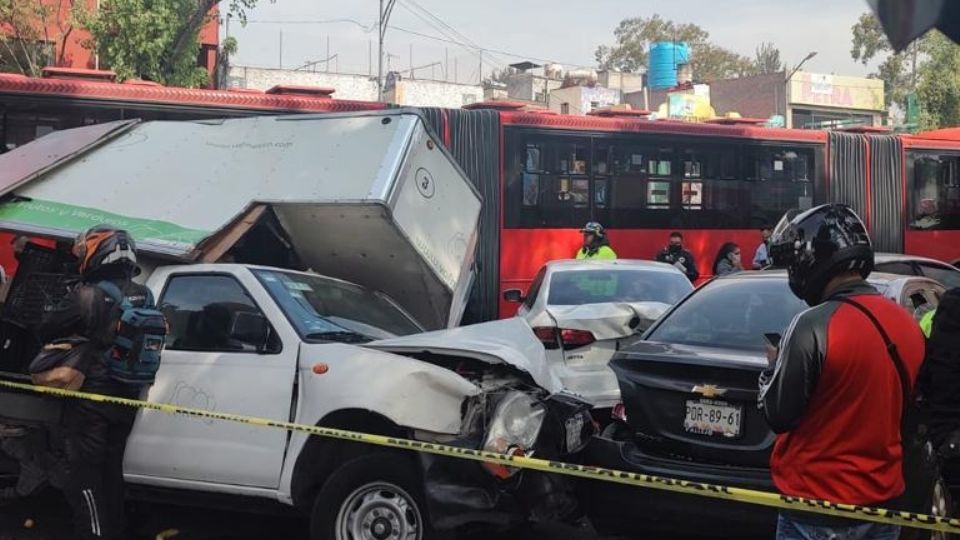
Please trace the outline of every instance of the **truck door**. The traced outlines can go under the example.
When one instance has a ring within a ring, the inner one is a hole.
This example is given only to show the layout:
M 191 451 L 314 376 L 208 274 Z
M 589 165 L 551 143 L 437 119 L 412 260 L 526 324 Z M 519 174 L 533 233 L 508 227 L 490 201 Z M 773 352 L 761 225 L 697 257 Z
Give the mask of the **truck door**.
M 170 330 L 156 382 L 149 390 L 149 401 L 195 408 L 282 420 L 289 420 L 296 370 L 298 340 L 280 311 L 252 275 L 246 270 L 235 275 L 226 273 L 171 273 L 158 303 L 167 317 Z M 129 479 L 143 477 L 145 483 L 183 487 L 183 481 L 198 481 L 248 487 L 278 488 L 287 435 L 285 431 L 231 422 L 141 410 L 128 443 L 125 460 L 125 472 Z

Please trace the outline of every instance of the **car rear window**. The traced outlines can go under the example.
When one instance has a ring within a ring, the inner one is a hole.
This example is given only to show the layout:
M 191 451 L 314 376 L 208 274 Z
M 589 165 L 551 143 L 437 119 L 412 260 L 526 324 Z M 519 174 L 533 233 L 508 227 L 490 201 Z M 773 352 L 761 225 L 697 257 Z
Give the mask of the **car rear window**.
M 740 349 L 763 349 L 765 345 L 764 333 L 783 334 L 795 315 L 808 307 L 790 291 L 786 279 L 756 278 L 720 279 L 703 286 L 672 311 L 652 330 L 647 339 L 658 342 Z
M 960 287 L 960 272 L 951 267 L 936 265 L 928 263 L 919 263 L 924 275 L 938 281 L 948 289 Z
M 672 305 L 681 299 L 692 290 L 692 286 L 687 278 L 681 273 L 645 270 L 568 270 L 554 273 L 550 281 L 547 301 L 548 305 L 575 305 L 614 302 L 659 302 Z

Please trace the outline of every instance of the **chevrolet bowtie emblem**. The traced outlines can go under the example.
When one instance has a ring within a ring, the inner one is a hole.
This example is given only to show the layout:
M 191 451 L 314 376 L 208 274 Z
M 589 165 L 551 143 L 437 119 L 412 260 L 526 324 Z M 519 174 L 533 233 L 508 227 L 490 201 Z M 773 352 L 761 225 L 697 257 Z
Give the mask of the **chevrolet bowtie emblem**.
M 707 398 L 711 398 L 721 396 L 725 394 L 727 390 L 718 387 L 713 385 L 706 384 L 704 385 L 696 385 L 692 388 L 692 392 L 695 393 L 700 394 Z

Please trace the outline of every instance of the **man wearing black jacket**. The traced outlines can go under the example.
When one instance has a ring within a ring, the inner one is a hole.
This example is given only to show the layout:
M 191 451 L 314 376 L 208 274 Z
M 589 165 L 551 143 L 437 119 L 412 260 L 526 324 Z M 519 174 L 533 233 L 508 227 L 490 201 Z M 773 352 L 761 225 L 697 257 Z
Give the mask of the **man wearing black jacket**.
M 149 294 L 146 288 L 131 281 L 137 271 L 135 242 L 126 232 L 109 226 L 97 226 L 78 236 L 74 245 L 74 253 L 78 258 L 81 281 L 58 305 L 45 313 L 37 332 L 42 344 L 65 338 L 83 338 L 81 359 L 76 367 L 86 377 L 81 391 L 131 398 L 137 398 L 141 388 L 112 380 L 105 357 L 112 344 L 121 306 L 96 284 L 106 281 L 113 282 L 132 306 L 143 306 L 148 302 Z M 64 409 L 65 450 L 68 470 L 65 494 L 74 512 L 75 535 L 80 538 L 123 538 L 123 478 L 122 465 L 126 442 L 135 418 L 135 409 L 118 405 L 82 400 L 67 400 Z
M 677 231 L 671 233 L 668 245 L 656 255 L 656 261 L 674 265 L 686 275 L 691 282 L 695 282 L 699 277 L 699 275 L 693 255 L 683 247 L 683 236 L 681 232 Z

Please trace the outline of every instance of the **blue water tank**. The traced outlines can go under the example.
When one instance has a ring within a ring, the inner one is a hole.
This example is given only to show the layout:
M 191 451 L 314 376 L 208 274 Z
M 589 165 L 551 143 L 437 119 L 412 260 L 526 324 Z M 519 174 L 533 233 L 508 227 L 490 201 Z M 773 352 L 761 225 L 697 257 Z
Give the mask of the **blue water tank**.
M 662 89 L 675 87 L 677 83 L 677 65 L 686 64 L 690 62 L 689 45 L 684 42 L 655 42 L 650 46 L 649 55 L 648 85 L 652 89 Z

